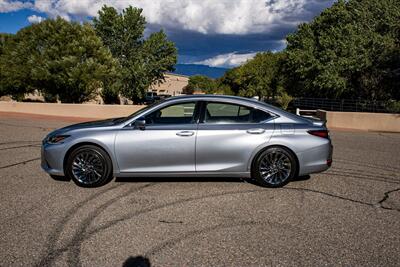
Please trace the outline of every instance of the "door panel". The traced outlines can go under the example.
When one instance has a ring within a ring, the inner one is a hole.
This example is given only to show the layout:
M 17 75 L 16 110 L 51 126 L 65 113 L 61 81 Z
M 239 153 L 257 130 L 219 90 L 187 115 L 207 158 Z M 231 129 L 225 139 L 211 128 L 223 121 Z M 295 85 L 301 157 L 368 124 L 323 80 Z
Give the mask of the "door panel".
M 217 124 L 213 125 L 199 124 L 197 135 L 196 148 L 196 171 L 201 172 L 215 171 L 222 172 L 246 172 L 249 160 L 256 149 L 268 143 L 274 131 L 274 124 L 272 120 L 270 123 L 256 124 L 243 124 L 229 125 Z M 260 132 L 254 134 L 247 132 L 252 129 L 256 129 Z M 260 131 L 261 129 L 265 131 Z
M 115 144 L 115 152 L 119 168 L 121 173 L 129 173 L 138 172 L 142 173 L 150 172 L 154 173 L 161 172 L 195 172 L 195 147 L 197 128 L 197 113 L 196 102 L 192 101 L 173 104 L 163 107 L 148 114 L 145 114 L 143 118 L 146 121 L 145 130 L 135 129 L 130 127 L 123 129 L 117 134 Z
M 121 172 L 195 172 L 195 149 L 196 125 L 176 125 L 174 126 L 148 126 L 144 131 L 136 129 L 125 129 L 120 131 L 116 137 L 115 150 L 118 164 Z M 184 131 L 193 133 L 189 135 L 177 135 Z
M 247 172 L 248 164 L 255 150 L 267 145 L 273 133 L 275 125 L 274 126 L 273 116 L 266 112 L 250 107 L 237 104 L 220 102 L 208 102 L 203 104 L 203 115 L 199 124 L 198 128 L 196 144 L 196 171 L 201 172 L 208 172 L 212 171 L 223 172 Z

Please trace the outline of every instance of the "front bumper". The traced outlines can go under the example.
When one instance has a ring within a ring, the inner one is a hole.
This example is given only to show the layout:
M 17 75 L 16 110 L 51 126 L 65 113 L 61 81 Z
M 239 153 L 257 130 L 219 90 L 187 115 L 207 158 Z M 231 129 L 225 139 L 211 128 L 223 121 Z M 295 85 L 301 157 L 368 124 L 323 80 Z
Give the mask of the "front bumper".
M 51 175 L 64 176 L 63 161 L 65 154 L 65 148 L 63 144 L 51 145 L 44 143 L 41 148 L 41 166 L 44 171 Z

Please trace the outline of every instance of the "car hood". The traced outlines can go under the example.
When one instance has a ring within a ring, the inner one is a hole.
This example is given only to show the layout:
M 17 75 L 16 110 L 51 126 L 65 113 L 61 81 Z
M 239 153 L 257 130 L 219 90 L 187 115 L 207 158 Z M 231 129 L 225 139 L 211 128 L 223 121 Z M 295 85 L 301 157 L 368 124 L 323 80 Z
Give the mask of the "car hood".
M 81 123 L 70 125 L 56 130 L 49 134 L 50 135 L 59 134 L 63 134 L 71 131 L 85 129 L 92 129 L 106 127 L 114 126 L 122 123 L 126 119 L 123 117 L 119 118 L 113 118 L 104 120 L 92 121 Z

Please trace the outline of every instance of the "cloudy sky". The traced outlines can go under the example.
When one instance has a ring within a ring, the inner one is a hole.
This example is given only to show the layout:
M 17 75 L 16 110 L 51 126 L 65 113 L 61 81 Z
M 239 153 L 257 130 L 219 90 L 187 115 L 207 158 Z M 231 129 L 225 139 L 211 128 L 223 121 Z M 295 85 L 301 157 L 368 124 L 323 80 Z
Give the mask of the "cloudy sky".
M 174 0 L 36 0 L 24 1 L 0 0 L 0 32 L 9 32 L 14 33 L 21 28 L 30 24 L 39 22 L 44 19 L 60 16 L 68 20 L 84 21 L 91 19 L 104 4 L 112 6 L 120 10 L 130 5 L 142 8 L 148 24 L 147 33 L 163 28 L 171 39 L 175 42 L 179 50 L 179 64 L 199 64 L 214 67 L 231 67 L 239 65 L 255 55 L 258 51 L 279 51 L 285 47 L 285 36 L 289 33 L 294 31 L 299 23 L 309 21 L 327 7 L 331 6 L 334 0 Z

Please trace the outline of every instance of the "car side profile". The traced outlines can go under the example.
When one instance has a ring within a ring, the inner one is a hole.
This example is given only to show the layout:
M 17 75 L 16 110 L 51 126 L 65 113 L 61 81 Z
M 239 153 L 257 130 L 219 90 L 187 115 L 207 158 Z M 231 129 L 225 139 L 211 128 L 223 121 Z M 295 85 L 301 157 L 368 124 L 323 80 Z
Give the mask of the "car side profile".
M 42 168 L 52 176 L 66 176 L 80 186 L 89 187 L 101 186 L 115 177 L 158 177 L 169 176 L 232 177 L 255 178 L 262 186 L 279 187 L 286 184 L 295 177 L 328 170 L 332 162 L 332 145 L 325 123 L 292 114 L 275 107 L 253 99 L 229 96 L 205 95 L 172 97 L 147 107 L 127 117 L 76 124 L 56 130 L 47 135 L 42 143 Z

